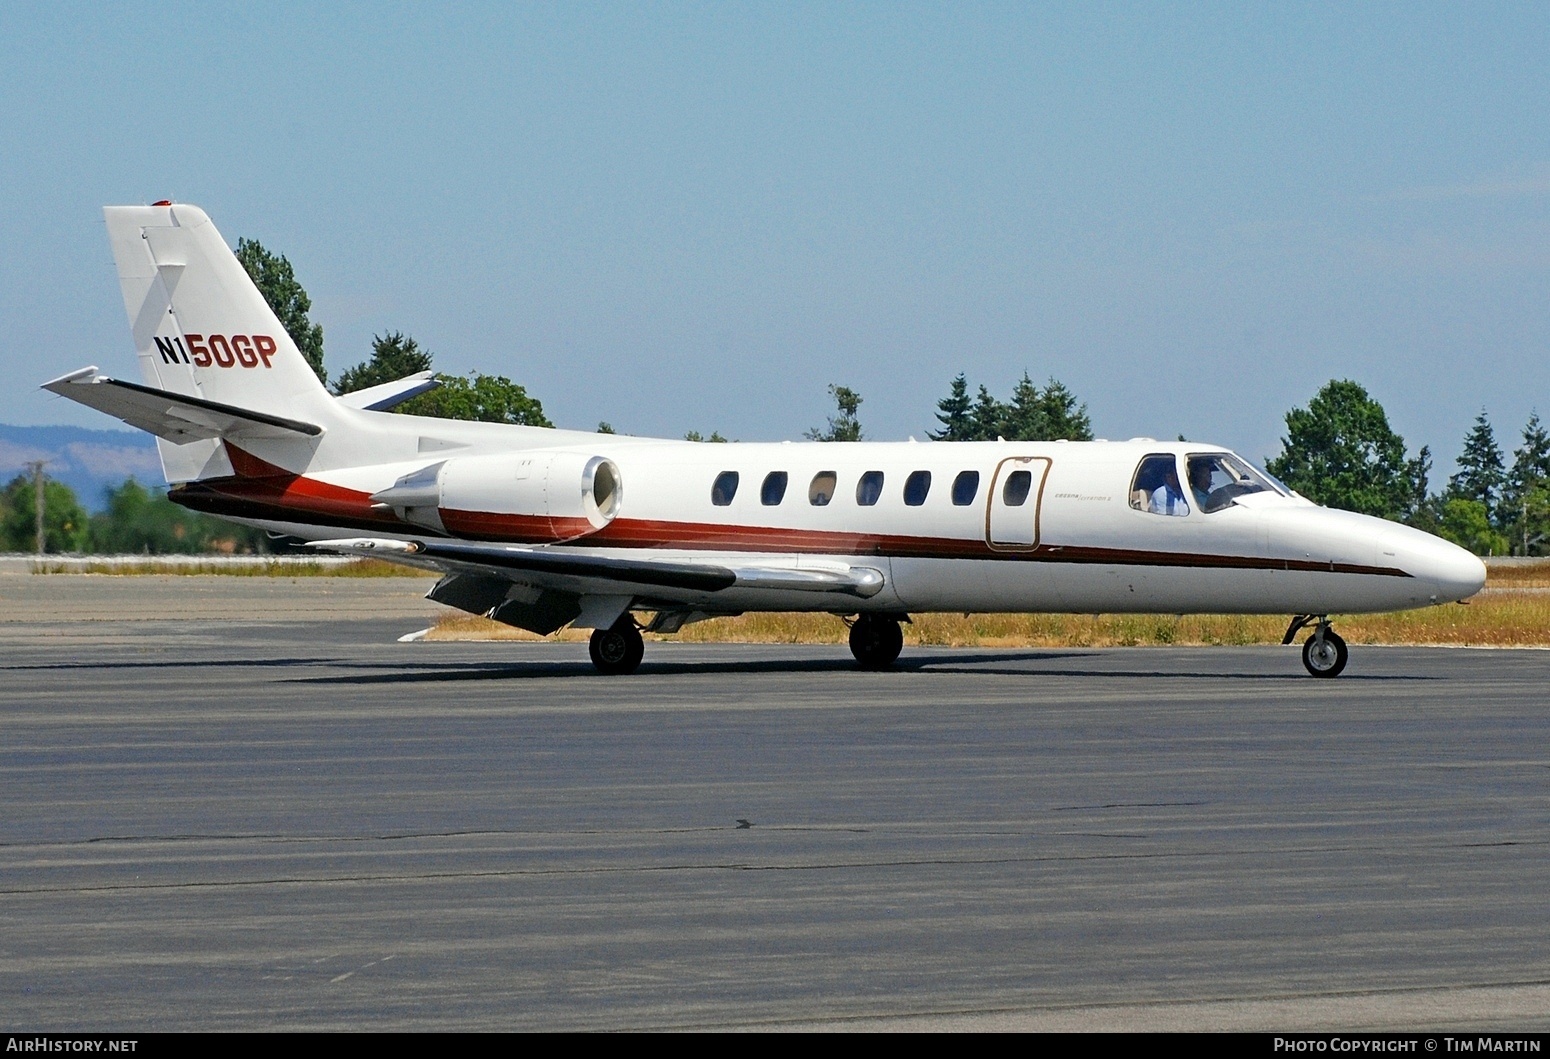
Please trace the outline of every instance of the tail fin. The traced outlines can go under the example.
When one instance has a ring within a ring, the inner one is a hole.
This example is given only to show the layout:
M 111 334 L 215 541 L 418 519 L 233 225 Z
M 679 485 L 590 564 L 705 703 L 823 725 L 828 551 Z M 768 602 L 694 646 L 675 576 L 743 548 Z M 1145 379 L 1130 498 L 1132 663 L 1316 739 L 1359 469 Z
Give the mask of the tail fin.
M 194 206 L 162 204 L 103 209 L 145 387 L 264 415 L 327 424 L 336 414 L 333 400 L 206 214 Z M 207 476 L 225 461 L 216 440 L 179 445 L 159 441 L 169 482 Z

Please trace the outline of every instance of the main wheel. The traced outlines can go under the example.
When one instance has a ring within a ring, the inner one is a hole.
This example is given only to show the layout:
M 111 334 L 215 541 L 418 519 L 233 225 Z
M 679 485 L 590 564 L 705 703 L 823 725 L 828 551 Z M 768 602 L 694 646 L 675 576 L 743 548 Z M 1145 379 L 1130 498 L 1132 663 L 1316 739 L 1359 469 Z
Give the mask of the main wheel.
M 639 628 L 627 613 L 612 628 L 595 630 L 590 638 L 589 651 L 592 662 L 599 672 L 608 675 L 622 675 L 634 672 L 643 660 L 644 644 Z
M 1315 677 L 1331 678 L 1339 675 L 1347 665 L 1349 652 L 1344 640 L 1331 630 L 1326 629 L 1323 635 L 1321 644 L 1317 634 L 1309 637 L 1303 647 L 1303 662 L 1308 672 Z
M 864 669 L 885 669 L 892 665 L 901 652 L 903 644 L 902 630 L 898 621 L 891 618 L 862 614 L 851 626 L 849 642 L 853 655 Z

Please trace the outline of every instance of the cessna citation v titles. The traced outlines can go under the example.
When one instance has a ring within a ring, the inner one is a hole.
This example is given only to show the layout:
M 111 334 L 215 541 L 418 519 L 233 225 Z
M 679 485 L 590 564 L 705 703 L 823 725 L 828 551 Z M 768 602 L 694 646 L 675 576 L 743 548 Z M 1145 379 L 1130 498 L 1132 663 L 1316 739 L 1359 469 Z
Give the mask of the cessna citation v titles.
M 886 668 L 902 650 L 901 621 L 922 612 L 1219 612 L 1292 614 L 1286 640 L 1311 627 L 1302 655 L 1310 674 L 1335 677 L 1346 665 L 1348 651 L 1327 616 L 1420 607 L 1466 599 L 1485 583 L 1482 561 L 1445 540 L 1383 520 L 1315 506 L 1227 450 L 1188 442 L 705 444 L 388 414 L 386 410 L 433 385 L 427 373 L 338 397 L 327 393 L 205 213 L 189 205 L 164 203 L 104 210 L 139 362 L 141 382 L 113 380 L 88 367 L 45 384 L 45 388 L 155 434 L 172 499 L 189 508 L 307 540 L 322 550 L 376 557 L 440 573 L 429 599 L 545 635 L 568 625 L 593 629 L 590 656 L 603 673 L 630 673 L 643 658 L 642 630 L 669 633 L 692 621 L 750 611 L 821 611 L 849 620 L 851 649 L 862 667 Z

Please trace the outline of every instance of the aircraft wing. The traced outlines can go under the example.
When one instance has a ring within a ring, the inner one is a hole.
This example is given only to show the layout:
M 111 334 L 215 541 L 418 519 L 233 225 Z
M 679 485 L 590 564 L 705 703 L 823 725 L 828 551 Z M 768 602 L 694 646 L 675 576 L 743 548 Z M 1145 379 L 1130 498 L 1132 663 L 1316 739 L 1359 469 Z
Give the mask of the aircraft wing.
M 444 572 L 470 573 L 544 585 L 568 591 L 619 593 L 637 586 L 641 592 L 664 588 L 711 593 L 737 588 L 845 594 L 865 598 L 878 594 L 885 582 L 880 570 L 837 563 L 817 569 L 711 561 L 705 563 L 647 557 L 627 558 L 579 553 L 574 550 L 454 541 L 352 538 L 310 542 L 312 547 L 337 553 L 367 556 Z
M 43 384 L 42 388 L 101 411 L 177 445 L 214 438 L 318 436 L 324 431 L 321 426 L 105 377 L 93 365 Z

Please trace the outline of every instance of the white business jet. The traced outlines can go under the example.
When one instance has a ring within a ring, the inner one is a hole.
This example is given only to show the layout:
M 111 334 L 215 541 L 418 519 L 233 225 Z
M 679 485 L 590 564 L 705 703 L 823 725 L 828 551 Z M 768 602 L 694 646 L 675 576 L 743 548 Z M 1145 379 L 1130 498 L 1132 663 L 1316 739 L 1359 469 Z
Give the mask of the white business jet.
M 430 599 L 544 635 L 568 625 L 592 629 L 591 657 L 604 673 L 631 673 L 643 658 L 642 630 L 670 634 L 692 621 L 750 611 L 818 611 L 849 621 L 851 650 L 863 668 L 887 668 L 902 650 L 901 621 L 922 612 L 1215 612 L 1292 614 L 1285 642 L 1311 625 L 1302 660 L 1313 676 L 1337 676 L 1349 656 L 1328 615 L 1413 608 L 1464 600 L 1484 586 L 1481 560 L 1436 537 L 1391 522 L 1313 505 L 1230 451 L 1193 442 L 704 444 L 388 414 L 386 410 L 435 384 L 426 373 L 336 398 L 322 386 L 206 214 L 191 205 L 164 203 L 104 210 L 139 360 L 140 382 L 111 379 L 90 366 L 45 384 L 45 388 L 155 434 L 172 499 L 191 509 L 304 539 L 327 551 L 371 556 L 439 572 Z

